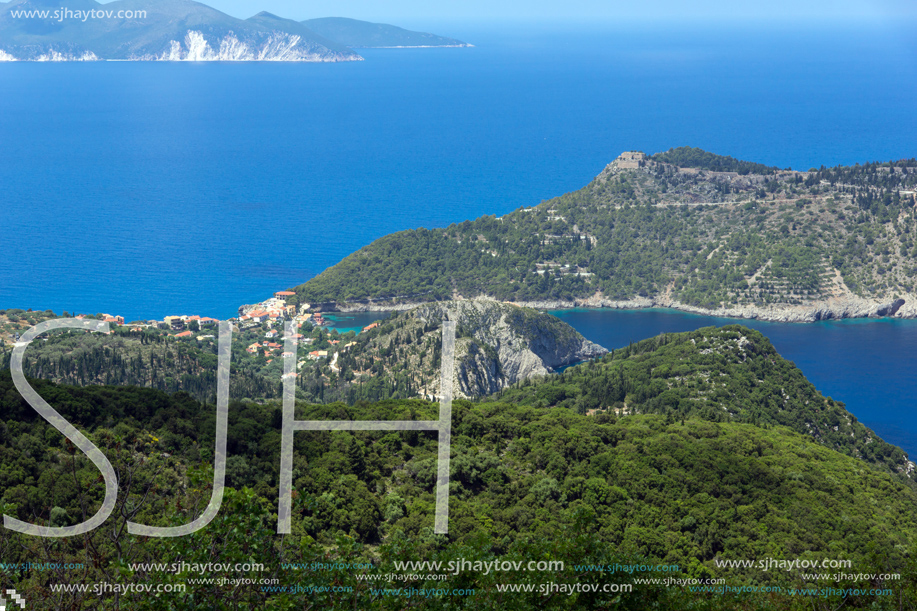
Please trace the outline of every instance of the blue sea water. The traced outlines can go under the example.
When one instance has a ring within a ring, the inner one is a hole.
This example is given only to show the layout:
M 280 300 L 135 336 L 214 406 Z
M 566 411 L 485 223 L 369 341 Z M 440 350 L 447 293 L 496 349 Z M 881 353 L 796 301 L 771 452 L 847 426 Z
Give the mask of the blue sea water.
M 354 312 L 352 313 L 325 313 L 323 316 L 327 322 L 327 327 L 335 330 L 339 333 L 345 333 L 352 331 L 360 333 L 364 327 L 374 322 L 388 317 L 392 313 L 388 312 Z
M 364 62 L 336 64 L 0 63 L 0 229 L 6 256 L 0 257 L 0 306 L 120 314 L 129 320 L 184 313 L 226 318 L 239 306 L 303 282 L 379 236 L 406 228 L 443 226 L 485 214 L 501 214 L 583 186 L 622 150 L 653 152 L 687 144 L 749 160 L 793 168 L 913 157 L 917 131 L 917 48 L 911 23 L 880 27 L 827 25 L 750 27 L 721 24 L 692 29 L 627 25 L 571 28 L 558 26 L 458 27 L 444 33 L 476 44 L 470 49 L 363 50 Z M 916 389 L 907 372 L 917 370 L 910 322 L 771 326 L 765 333 L 824 391 L 835 396 L 892 441 L 917 450 L 917 427 L 905 418 Z M 632 339 L 657 333 L 672 322 L 643 312 L 629 326 Z M 589 336 L 589 323 L 574 324 Z
M 917 117 L 911 110 L 917 89 L 914 30 L 816 26 L 773 29 L 723 25 L 693 30 L 630 25 L 570 29 L 512 25 L 447 32 L 478 46 L 464 49 L 364 49 L 365 62 L 333 64 L 172 63 L 0 64 L 0 227 L 7 256 L 0 258 L 0 306 L 121 314 L 129 320 L 184 313 L 226 318 L 238 307 L 304 281 L 381 235 L 406 228 L 443 226 L 485 214 L 501 214 L 583 186 L 622 150 L 654 151 L 687 144 L 746 159 L 794 168 L 913 156 Z

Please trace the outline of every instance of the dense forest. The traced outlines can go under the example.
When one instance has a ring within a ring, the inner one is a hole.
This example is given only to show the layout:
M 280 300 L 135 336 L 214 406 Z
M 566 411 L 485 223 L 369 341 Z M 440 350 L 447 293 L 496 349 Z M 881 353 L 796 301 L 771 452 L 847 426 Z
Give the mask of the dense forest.
M 22 536 L 0 528 L 0 554 L 5 562 L 80 562 L 82 569 L 31 570 L 1 567 L 2 578 L 40 608 L 120 609 L 489 608 L 758 609 L 915 608 L 917 597 L 915 491 L 900 450 L 885 444 L 835 402 L 822 396 L 755 331 L 736 326 L 653 338 L 541 380 L 517 385 L 482 401 L 453 402 L 449 535 L 432 534 L 437 444 L 434 432 L 299 432 L 295 434 L 293 534 L 276 536 L 281 410 L 278 402 L 231 401 L 227 444 L 226 495 L 218 519 L 195 535 L 168 539 L 135 538 L 124 530 L 126 520 L 155 525 L 190 523 L 210 499 L 216 409 L 184 392 L 113 386 L 72 387 L 34 379 L 39 394 L 106 452 L 120 478 L 117 509 L 102 528 L 81 537 L 53 540 Z M 78 523 L 97 509 L 105 489 L 97 470 L 18 395 L 7 371 L 0 373 L 0 503 L 5 513 L 27 521 L 57 526 Z M 564 560 L 563 570 L 512 573 L 444 572 L 382 585 L 367 581 L 365 576 L 395 574 L 395 560 Z M 373 403 L 296 404 L 297 420 L 434 420 L 440 406 L 421 400 L 389 400 Z M 850 559 L 849 579 L 805 577 L 806 571 L 765 571 L 722 567 L 723 559 Z M 597 571 L 613 563 L 679 567 L 662 577 L 699 580 L 723 579 L 730 587 L 771 588 L 770 594 L 699 593 L 688 588 L 637 582 L 660 574 Z M 265 569 L 216 575 L 256 580 L 254 584 L 200 583 L 193 572 L 137 563 L 264 562 Z M 504 584 L 550 583 L 633 584 L 633 591 L 614 594 L 501 593 Z M 186 592 L 146 596 L 53 591 L 54 584 L 102 584 L 187 584 Z M 788 588 L 889 588 L 894 596 L 793 595 Z M 395 590 L 400 587 L 449 591 L 433 600 Z M 310 593 L 277 592 L 297 584 L 320 588 Z M 328 569 L 332 563 L 360 563 L 357 570 Z M 877 577 L 897 572 L 902 579 Z
M 682 168 L 693 168 L 707 170 L 715 172 L 735 172 L 740 175 L 755 174 L 765 175 L 780 172 L 779 168 L 758 163 L 738 160 L 730 156 L 723 156 L 714 154 L 695 147 L 678 147 L 652 155 L 651 159 L 657 162 L 669 164 Z
M 618 562 L 678 564 L 680 576 L 698 579 L 726 577 L 730 584 L 806 585 L 799 575 L 716 568 L 715 558 L 763 558 L 779 550 L 784 557 L 850 558 L 862 573 L 901 571 L 917 531 L 911 508 L 917 495 L 895 477 L 869 468 L 786 428 L 710 422 L 690 417 L 681 422 L 654 415 L 587 417 L 565 408 L 540 408 L 499 402 L 480 405 L 461 401 L 455 405 L 449 537 L 431 535 L 436 441 L 423 433 L 298 433 L 295 450 L 297 498 L 293 538 L 273 536 L 279 454 L 276 405 L 232 404 L 227 482 L 233 488 L 216 523 L 193 537 L 171 540 L 134 538 L 121 532 L 125 515 L 143 524 L 187 523 L 206 500 L 210 469 L 197 467 L 213 443 L 213 409 L 184 395 L 123 388 L 72 389 L 44 383 L 38 387 L 65 415 L 84 426 L 115 464 L 123 481 L 118 516 L 96 534 L 41 549 L 44 542 L 3 532 L 5 561 L 80 561 L 95 568 L 77 573 L 6 572 L 9 580 L 33 599 L 49 596 L 49 580 L 179 582 L 182 575 L 127 567 L 134 563 L 248 559 L 267 561 L 267 573 L 290 585 L 308 575 L 311 584 L 351 584 L 360 589 L 360 607 L 402 608 L 346 574 L 284 570 L 273 558 L 291 562 L 356 558 L 389 572 L 393 559 L 551 557 L 580 565 Z M 9 379 L 5 377 L 4 410 L 17 410 L 3 426 L 3 506 L 22 519 L 60 525 L 78 521 L 98 505 L 102 492 L 95 473 L 22 404 L 10 405 Z M 437 407 L 423 402 L 389 402 L 372 405 L 299 406 L 302 419 L 430 419 Z M 293 609 L 297 596 L 277 596 L 253 587 L 248 592 L 209 586 L 192 590 L 182 608 L 229 608 L 241 602 Z M 640 609 L 648 597 L 679 598 L 678 593 L 643 585 L 621 598 L 624 608 Z M 522 580 L 602 579 L 602 575 L 584 575 L 572 567 L 559 575 L 524 575 Z M 483 580 L 489 587 L 482 599 L 450 599 L 456 608 L 480 608 L 495 596 L 493 580 Z M 756 608 L 755 601 L 712 597 L 713 608 Z M 167 597 L 157 602 L 124 598 L 122 608 L 169 608 Z M 590 608 L 590 597 L 554 601 L 554 608 Z M 457 575 L 452 583 L 482 589 L 479 575 Z M 326 598 L 330 607 L 353 605 L 355 594 Z M 112 608 L 92 597 L 84 598 L 80 608 Z M 632 576 L 615 575 L 615 581 L 632 582 Z M 195 548 L 200 540 L 209 540 L 208 549 Z
M 702 308 L 813 305 L 832 297 L 856 297 L 889 300 L 917 291 L 917 219 L 914 215 L 917 159 L 790 172 L 684 147 L 634 161 L 619 158 L 582 189 L 500 217 L 486 216 L 440 229 L 416 229 L 383 236 L 297 288 L 299 302 L 333 304 L 371 301 L 381 308 L 390 303 L 418 302 L 487 295 L 505 301 L 560 302 L 600 297 L 610 300 L 652 299 Z
M 912 468 L 902 450 L 881 440 L 873 431 L 862 424 L 839 402 L 821 395 L 794 364 L 779 356 L 772 344 L 759 332 L 740 325 L 709 327 L 690 332 L 660 335 L 614 351 L 603 358 L 567 369 L 561 374 L 526 381 L 486 399 L 544 407 L 557 405 L 571 408 L 580 413 L 605 412 L 621 414 L 650 413 L 664 415 L 668 420 L 695 417 L 717 422 L 742 422 L 764 427 L 781 425 L 814 438 L 827 447 L 901 474 L 909 473 Z

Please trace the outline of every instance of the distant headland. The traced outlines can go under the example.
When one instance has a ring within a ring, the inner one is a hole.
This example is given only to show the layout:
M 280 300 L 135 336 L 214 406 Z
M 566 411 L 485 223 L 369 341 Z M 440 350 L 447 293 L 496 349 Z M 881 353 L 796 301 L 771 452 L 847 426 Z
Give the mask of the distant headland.
M 64 7 L 49 0 L 13 0 L 0 3 L 0 61 L 250 61 L 335 62 L 364 60 L 353 48 L 470 47 L 469 43 L 428 33 L 411 31 L 391 25 L 334 17 L 299 22 L 263 12 L 246 19 L 238 19 L 193 0 L 168 0 L 163 2 L 123 0 L 102 4 L 92 0 L 75 0 Z

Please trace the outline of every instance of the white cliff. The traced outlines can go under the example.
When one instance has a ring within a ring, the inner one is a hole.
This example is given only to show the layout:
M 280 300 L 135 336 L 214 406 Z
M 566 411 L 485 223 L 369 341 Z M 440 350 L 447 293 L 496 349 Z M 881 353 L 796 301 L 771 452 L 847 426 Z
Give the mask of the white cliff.
M 313 46 L 302 40 L 300 36 L 283 32 L 274 32 L 262 41 L 242 41 L 232 31 L 220 40 L 218 49 L 213 47 L 201 31 L 189 30 L 183 42 L 172 40 L 167 51 L 155 57 L 145 56 L 133 58 L 137 60 L 182 61 L 202 62 L 207 61 L 275 61 L 298 62 L 327 62 L 346 61 L 354 59 L 337 53 L 318 53 Z

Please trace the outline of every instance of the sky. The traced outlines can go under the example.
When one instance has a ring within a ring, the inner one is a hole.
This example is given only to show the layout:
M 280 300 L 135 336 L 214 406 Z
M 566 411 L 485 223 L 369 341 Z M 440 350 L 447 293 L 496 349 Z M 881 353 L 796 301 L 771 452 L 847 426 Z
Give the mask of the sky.
M 300 20 L 314 17 L 339 16 L 375 21 L 396 22 L 408 25 L 449 21 L 469 22 L 516 21 L 613 21 L 618 20 L 663 21 L 768 21 L 773 22 L 820 21 L 852 21 L 895 22 L 904 19 L 917 19 L 917 2 L 910 0 L 699 0 L 688 2 L 680 0 L 544 0 L 208 0 L 204 2 L 235 17 L 245 18 L 264 10 L 289 18 Z

